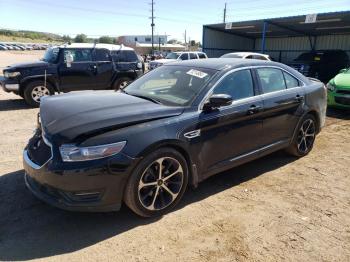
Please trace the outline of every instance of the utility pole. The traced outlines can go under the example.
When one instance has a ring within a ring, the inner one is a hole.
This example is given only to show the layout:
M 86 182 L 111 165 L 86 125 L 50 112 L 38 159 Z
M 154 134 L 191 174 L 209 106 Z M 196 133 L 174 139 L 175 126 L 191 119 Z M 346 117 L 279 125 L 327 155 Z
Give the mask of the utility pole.
M 225 3 L 224 11 L 223 20 L 224 24 L 226 21 L 226 13 L 227 7 L 227 3 Z
M 151 3 L 151 15 L 152 13 L 151 19 L 152 23 L 151 21 L 152 35 L 151 39 L 152 43 L 152 56 L 154 53 L 154 25 L 155 27 L 154 20 L 154 0 L 152 0 Z
M 185 41 L 185 46 L 187 51 L 187 33 L 185 29 L 184 37 Z

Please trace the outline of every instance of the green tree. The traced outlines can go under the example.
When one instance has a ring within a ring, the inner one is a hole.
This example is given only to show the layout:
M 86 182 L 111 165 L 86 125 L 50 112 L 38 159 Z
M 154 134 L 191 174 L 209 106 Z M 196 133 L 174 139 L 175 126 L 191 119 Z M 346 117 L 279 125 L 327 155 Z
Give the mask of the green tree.
M 76 34 L 76 38 L 75 36 L 74 42 L 79 43 L 86 43 L 87 41 L 87 36 L 84 34 L 78 34 L 77 36 Z
M 113 44 L 113 38 L 108 36 L 101 36 L 99 39 L 99 43 L 112 44 Z
M 70 42 L 71 41 L 71 37 L 68 35 L 63 35 L 62 39 L 63 39 L 64 42 Z

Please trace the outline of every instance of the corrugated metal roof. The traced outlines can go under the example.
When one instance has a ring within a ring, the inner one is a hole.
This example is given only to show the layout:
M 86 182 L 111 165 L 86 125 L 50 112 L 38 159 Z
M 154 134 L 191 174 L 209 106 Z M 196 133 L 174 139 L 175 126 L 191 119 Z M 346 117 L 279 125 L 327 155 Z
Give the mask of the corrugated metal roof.
M 234 22 L 233 21 L 231 29 L 225 29 L 225 23 L 206 25 L 204 27 L 216 30 L 222 31 L 254 39 L 255 38 L 260 38 L 263 30 L 263 26 L 264 22 L 267 22 L 266 37 L 277 37 L 300 36 L 306 35 L 313 36 L 339 34 L 350 34 L 350 11 L 338 11 L 340 12 L 321 13 L 317 15 L 316 23 L 305 23 L 306 15 L 260 19 L 261 20 L 253 20 Z

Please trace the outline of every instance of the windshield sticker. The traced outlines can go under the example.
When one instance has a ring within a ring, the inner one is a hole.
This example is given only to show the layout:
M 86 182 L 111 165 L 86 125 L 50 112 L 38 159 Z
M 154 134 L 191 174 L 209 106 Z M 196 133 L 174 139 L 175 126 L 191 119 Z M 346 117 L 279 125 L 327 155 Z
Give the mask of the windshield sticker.
M 200 78 L 203 78 L 207 76 L 209 74 L 200 71 L 198 70 L 192 69 L 188 71 L 187 74 L 190 75 Z

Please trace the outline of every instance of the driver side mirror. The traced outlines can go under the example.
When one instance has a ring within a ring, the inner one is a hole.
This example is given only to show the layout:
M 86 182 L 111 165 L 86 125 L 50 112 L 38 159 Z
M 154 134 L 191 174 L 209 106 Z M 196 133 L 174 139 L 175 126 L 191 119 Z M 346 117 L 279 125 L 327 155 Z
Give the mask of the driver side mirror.
M 213 94 L 204 105 L 203 109 L 205 110 L 203 111 L 210 111 L 210 110 L 219 108 L 223 106 L 227 106 L 231 104 L 233 100 L 231 96 L 226 94 Z

